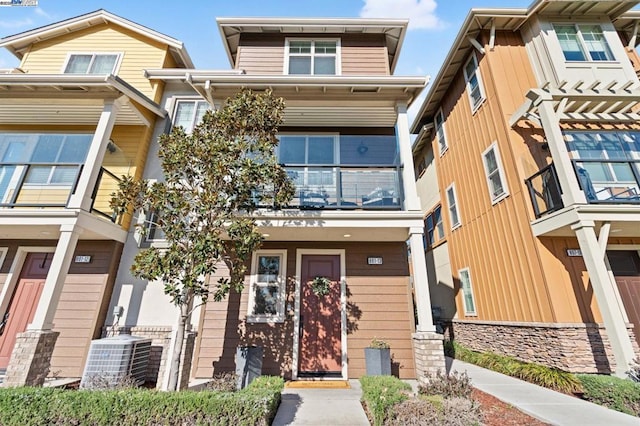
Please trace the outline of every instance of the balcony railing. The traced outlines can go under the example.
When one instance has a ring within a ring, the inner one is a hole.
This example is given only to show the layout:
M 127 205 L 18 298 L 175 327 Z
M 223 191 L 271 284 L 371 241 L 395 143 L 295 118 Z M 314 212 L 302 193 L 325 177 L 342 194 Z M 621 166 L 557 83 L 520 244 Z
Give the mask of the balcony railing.
M 640 203 L 640 160 L 631 161 L 625 160 L 577 159 L 572 160 L 575 172 L 582 190 L 585 194 L 586 199 L 590 203 Z
M 544 215 L 563 208 L 562 198 L 561 197 L 562 191 L 557 176 L 555 168 L 552 163 L 530 177 L 525 181 L 529 191 L 536 218 L 539 218 Z
M 118 222 L 119 216 L 110 208 L 110 202 L 112 195 L 118 191 L 118 184 L 122 181 L 116 175 L 103 167 L 100 170 L 97 182 L 92 194 L 91 212 L 107 219 L 115 223 Z
M 295 194 L 288 207 L 303 209 L 369 209 L 396 210 L 401 208 L 403 199 L 400 181 L 400 167 L 341 166 L 310 166 L 308 167 L 285 167 L 295 186 Z
M 66 207 L 69 199 L 75 190 L 82 168 L 82 164 L 64 163 L 35 163 L 31 164 L 17 163 L 0 163 L 0 208 L 51 208 Z

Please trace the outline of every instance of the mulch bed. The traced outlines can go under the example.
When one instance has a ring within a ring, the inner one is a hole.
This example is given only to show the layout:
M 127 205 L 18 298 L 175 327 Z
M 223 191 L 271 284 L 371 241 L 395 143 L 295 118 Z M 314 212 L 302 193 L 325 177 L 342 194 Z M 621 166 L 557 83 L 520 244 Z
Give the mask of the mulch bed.
M 549 426 L 549 425 L 526 414 L 514 407 L 498 399 L 493 396 L 474 388 L 472 392 L 472 398 L 480 404 L 481 410 L 483 417 L 483 425 L 488 426 L 520 426 L 524 425 L 531 426 Z

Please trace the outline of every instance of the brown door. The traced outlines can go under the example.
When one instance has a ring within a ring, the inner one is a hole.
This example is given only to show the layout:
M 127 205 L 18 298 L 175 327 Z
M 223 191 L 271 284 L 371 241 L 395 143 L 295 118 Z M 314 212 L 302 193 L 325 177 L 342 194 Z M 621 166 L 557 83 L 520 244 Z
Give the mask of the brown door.
M 607 254 L 619 291 L 622 300 L 630 322 L 634 324 L 634 331 L 636 340 L 640 346 L 640 258 L 637 251 L 608 251 Z
M 340 255 L 303 255 L 301 269 L 301 290 L 299 372 L 299 376 L 341 376 L 342 362 L 341 327 L 341 312 Z M 327 277 L 331 282 L 328 293 L 324 295 L 314 293 L 312 284 L 315 277 Z
M 25 331 L 28 324 L 33 320 L 38 303 L 50 265 L 53 253 L 29 253 L 26 258 L 16 286 L 10 300 L 8 309 L 4 316 L 6 320 L 0 340 L 0 368 L 4 369 L 8 365 L 15 342 L 17 334 Z

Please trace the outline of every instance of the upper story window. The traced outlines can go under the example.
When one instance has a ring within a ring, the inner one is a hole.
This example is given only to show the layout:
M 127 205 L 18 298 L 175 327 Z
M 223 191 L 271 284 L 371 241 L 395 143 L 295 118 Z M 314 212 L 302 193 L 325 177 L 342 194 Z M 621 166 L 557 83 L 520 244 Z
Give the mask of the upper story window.
M 430 247 L 442 240 L 444 237 L 444 228 L 441 211 L 441 207 L 439 204 L 425 219 L 425 227 L 426 233 L 425 235 L 426 239 L 427 247 Z
M 338 56 L 339 44 L 339 40 L 297 40 L 291 39 L 287 41 L 287 50 L 286 73 L 292 75 L 337 75 L 339 66 Z
M 205 113 L 209 109 L 209 105 L 206 101 L 202 100 L 190 99 L 192 100 L 178 100 L 175 107 L 173 121 L 174 126 L 182 126 L 188 134 L 193 130 L 193 129 L 202 119 Z
M 568 61 L 609 61 L 613 60 L 613 56 L 604 35 L 602 28 L 598 25 L 582 25 L 565 24 L 561 25 L 553 25 L 565 58 Z
M 418 160 L 415 161 L 415 173 L 416 179 L 417 179 L 422 176 L 426 169 L 427 165 L 426 157 L 422 156 L 420 156 Z
M 436 136 L 438 143 L 441 156 L 448 148 L 444 126 L 444 117 L 441 108 L 436 114 L 434 118 L 434 124 L 436 132 Z
M 286 250 L 259 250 L 253 254 L 251 281 L 251 288 L 249 296 L 248 313 L 248 322 L 280 322 L 284 320 L 284 308 L 286 285 Z
M 66 74 L 110 74 L 114 73 L 120 55 L 116 53 L 82 53 L 80 54 L 70 54 L 63 72 Z
M 463 70 L 472 111 L 473 114 L 479 107 L 485 99 L 485 95 L 476 57 L 473 53 L 465 65 Z
M 461 226 L 460 216 L 459 215 L 457 198 L 454 184 L 450 184 L 452 185 L 447 188 L 446 192 L 449 211 L 450 222 L 451 224 L 451 229 L 455 229 Z
M 494 204 L 508 195 L 506 184 L 506 180 L 504 174 L 504 170 L 501 161 L 500 155 L 496 143 L 493 143 L 483 154 L 483 161 L 488 184 L 489 191 L 491 199 Z

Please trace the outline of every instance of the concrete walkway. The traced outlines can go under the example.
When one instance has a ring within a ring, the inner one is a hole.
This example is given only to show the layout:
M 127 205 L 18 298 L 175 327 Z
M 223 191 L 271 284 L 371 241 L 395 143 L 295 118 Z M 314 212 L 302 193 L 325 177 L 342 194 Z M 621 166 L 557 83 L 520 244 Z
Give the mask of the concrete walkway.
M 369 422 L 360 403 L 361 393 L 361 388 L 358 380 L 349 380 L 350 389 L 309 389 L 285 388 L 282 395 L 282 401 L 271 426 L 296 425 L 312 425 L 325 426 L 330 425 L 361 426 L 368 426 Z
M 557 392 L 457 360 L 447 359 L 447 369 L 460 372 L 466 371 L 469 376 L 474 387 L 499 399 L 544 422 L 560 426 L 585 426 L 589 425 L 608 426 L 640 426 L 640 418 L 628 415 Z

